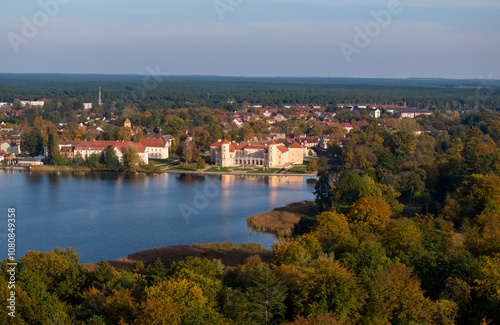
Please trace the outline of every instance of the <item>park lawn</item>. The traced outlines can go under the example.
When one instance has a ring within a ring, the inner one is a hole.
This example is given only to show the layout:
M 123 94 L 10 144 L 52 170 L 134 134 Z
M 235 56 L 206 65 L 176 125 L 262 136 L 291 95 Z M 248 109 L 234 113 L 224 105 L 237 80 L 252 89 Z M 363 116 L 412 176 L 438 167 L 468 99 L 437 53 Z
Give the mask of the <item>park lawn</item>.
M 287 174 L 308 174 L 309 172 L 303 170 L 299 170 L 289 169 L 291 170 L 287 170 L 286 173 Z
M 160 159 L 150 158 L 149 160 L 155 161 L 156 163 L 163 164 L 168 164 L 178 159 L 179 158 L 172 157 L 171 157 L 164 159 Z
M 180 171 L 197 171 L 197 164 L 191 164 L 187 166 L 184 165 L 186 164 L 181 164 L 183 165 L 178 165 L 169 169 L 169 170 Z
M 227 167 L 220 167 L 220 169 L 217 168 L 219 167 L 212 167 L 204 171 L 207 172 L 231 172 L 231 169 Z
M 268 174 L 272 174 L 280 170 L 281 169 L 275 168 L 266 168 L 265 170 L 262 168 L 258 168 L 258 169 L 251 171 L 248 172 L 248 174 L 261 173 Z
M 299 172 L 306 173 L 307 171 L 307 166 L 305 165 L 297 165 L 293 167 L 287 170 L 289 171 L 296 172 L 301 173 Z

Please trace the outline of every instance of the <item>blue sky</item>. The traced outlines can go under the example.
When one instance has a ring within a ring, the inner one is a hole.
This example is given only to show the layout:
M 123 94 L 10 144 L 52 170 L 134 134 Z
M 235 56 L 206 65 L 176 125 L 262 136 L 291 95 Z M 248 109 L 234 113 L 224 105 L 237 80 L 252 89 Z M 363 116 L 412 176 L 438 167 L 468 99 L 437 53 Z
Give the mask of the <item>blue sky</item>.
M 500 0 L 343 0 L 145 0 L 141 1 L 121 0 L 38 0 L 14 1 L 0 0 L 0 73 L 73 73 L 148 74 L 147 67 L 158 67 L 161 74 L 182 75 L 280 76 L 352 77 L 387 78 L 428 77 L 459 78 L 500 78 L 500 36 Z M 366 31 L 369 26 L 368 44 L 355 43 L 356 30 Z M 390 20 L 384 27 L 377 22 L 371 13 L 388 12 Z M 59 7 L 55 15 L 47 16 L 41 3 L 56 3 Z M 26 33 L 26 24 L 34 23 L 39 18 L 37 32 Z M 388 7 L 396 2 L 401 10 L 389 12 Z M 215 4 L 230 10 L 217 12 Z M 345 54 L 346 47 L 354 52 Z

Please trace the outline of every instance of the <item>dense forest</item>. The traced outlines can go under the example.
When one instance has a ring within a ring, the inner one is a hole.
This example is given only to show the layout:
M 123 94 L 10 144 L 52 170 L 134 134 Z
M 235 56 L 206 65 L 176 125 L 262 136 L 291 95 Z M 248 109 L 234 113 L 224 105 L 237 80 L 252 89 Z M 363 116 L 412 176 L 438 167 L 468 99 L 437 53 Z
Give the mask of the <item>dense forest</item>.
M 338 103 L 360 103 L 393 104 L 405 101 L 409 107 L 440 109 L 452 109 L 460 107 L 470 109 L 481 107 L 490 108 L 500 107 L 500 81 L 487 79 L 483 80 L 411 79 L 400 80 L 392 79 L 303 78 L 248 78 L 226 77 L 188 77 L 151 75 L 147 76 L 125 75 L 20 75 L 0 74 L 0 102 L 12 102 L 16 99 L 27 100 L 56 99 L 60 101 L 70 98 L 74 98 L 81 102 L 98 102 L 98 87 L 102 86 L 105 109 L 112 105 L 137 107 L 142 111 L 155 107 L 160 109 L 188 107 L 230 108 L 227 100 L 233 100 L 237 103 L 260 103 L 266 106 L 278 106 L 284 104 L 319 104 L 332 107 Z

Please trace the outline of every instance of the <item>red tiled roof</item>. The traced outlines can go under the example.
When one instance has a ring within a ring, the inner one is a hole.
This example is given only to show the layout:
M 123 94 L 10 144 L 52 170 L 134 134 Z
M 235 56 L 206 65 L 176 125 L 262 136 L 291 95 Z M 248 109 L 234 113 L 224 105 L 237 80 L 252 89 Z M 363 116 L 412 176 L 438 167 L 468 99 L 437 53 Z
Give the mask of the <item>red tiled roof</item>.
M 126 147 L 129 145 L 135 146 L 138 150 L 138 152 L 143 153 L 145 152 L 146 148 L 145 146 L 139 143 L 129 142 L 119 142 L 115 145 L 111 147 L 118 149 L 123 153 L 124 152 Z
M 293 144 L 288 147 L 291 148 L 296 148 L 301 149 L 302 147 L 301 145 L 296 142 L 293 143 Z
M 273 140 L 272 140 L 267 144 L 270 145 L 276 145 L 277 143 Z
M 143 138 L 145 139 L 141 139 L 139 143 L 147 147 L 159 147 L 164 148 L 166 145 L 166 141 L 162 140 L 164 139 L 156 138 Z
M 222 142 L 222 144 L 229 144 L 229 141 L 226 139 L 225 138 Z
M 267 149 L 267 147 L 262 145 L 248 145 L 243 148 L 245 149 Z
M 238 145 L 235 143 L 230 143 L 229 151 L 231 152 L 235 152 L 233 151 L 237 150 Z
M 288 148 L 284 146 L 278 146 L 277 148 L 283 153 L 287 152 L 288 150 Z

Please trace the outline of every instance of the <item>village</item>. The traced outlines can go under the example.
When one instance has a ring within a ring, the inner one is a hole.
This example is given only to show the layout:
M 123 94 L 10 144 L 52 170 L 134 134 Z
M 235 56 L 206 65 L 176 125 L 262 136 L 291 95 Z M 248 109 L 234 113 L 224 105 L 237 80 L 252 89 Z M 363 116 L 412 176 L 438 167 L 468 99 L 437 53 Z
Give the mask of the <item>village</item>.
M 121 115 L 102 111 L 103 102 L 99 98 L 98 105 L 83 102 L 75 112 L 74 121 L 62 121 L 57 124 L 43 119 L 45 101 L 23 101 L 17 100 L 13 103 L 0 102 L 0 110 L 4 120 L 0 124 L 0 162 L 6 165 L 26 166 L 43 165 L 48 153 L 46 140 L 38 152 L 29 151 L 27 143 L 31 141 L 26 134 L 38 130 L 45 135 L 45 128 L 56 127 L 60 140 L 58 144 L 60 155 L 71 160 L 78 156 L 87 160 L 92 154 L 103 155 L 108 149 L 113 149 L 118 157 L 122 159 L 124 148 L 129 145 L 136 147 L 141 163 L 147 165 L 151 159 L 157 162 L 189 162 L 202 159 L 210 166 L 226 168 L 230 167 L 291 168 L 304 163 L 335 146 L 341 147 L 349 138 L 350 131 L 373 122 L 383 126 L 391 119 L 411 119 L 432 115 L 432 111 L 407 107 L 405 102 L 400 105 L 339 104 L 333 109 L 314 104 L 284 104 L 279 107 L 265 107 L 257 103 L 243 103 L 238 111 L 213 111 L 216 118 L 205 118 L 206 127 L 218 130 L 217 134 L 212 134 L 204 128 L 186 123 L 190 119 L 189 110 L 180 110 L 181 115 L 169 114 L 162 118 L 164 124 L 140 125 L 141 117 L 151 117 L 154 110 L 140 113 L 131 109 L 122 110 Z M 28 122 L 14 124 L 4 122 L 16 117 L 20 121 L 34 110 L 37 114 L 31 126 Z M 357 117 L 348 122 L 338 118 L 339 112 L 348 112 Z M 197 153 L 187 155 L 184 146 Z M 110 136 L 112 127 L 116 136 Z M 185 146 L 189 141 L 195 145 Z M 181 125 L 172 130 L 172 125 Z M 178 170 L 183 168 L 173 164 Z

